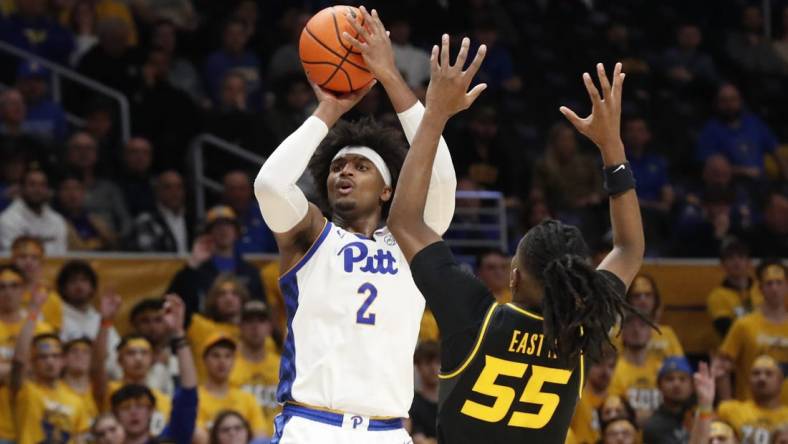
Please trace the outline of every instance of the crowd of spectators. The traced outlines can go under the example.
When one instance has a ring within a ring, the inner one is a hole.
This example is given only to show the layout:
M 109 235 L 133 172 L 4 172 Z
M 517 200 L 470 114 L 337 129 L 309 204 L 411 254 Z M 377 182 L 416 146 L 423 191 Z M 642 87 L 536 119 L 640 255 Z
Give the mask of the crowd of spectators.
M 557 105 L 582 106 L 585 100 L 576 78 L 596 62 L 622 61 L 628 75 L 622 134 L 635 173 L 646 225 L 649 256 L 714 256 L 725 236 L 734 235 L 749 241 L 756 256 L 788 256 L 788 125 L 784 119 L 788 89 L 788 3 L 772 1 L 771 16 L 745 0 L 724 0 L 717 15 L 680 1 L 611 3 L 574 0 L 542 2 L 475 0 L 432 2 L 373 0 L 390 31 L 398 68 L 419 96 L 429 80 L 427 49 L 442 32 L 473 37 L 472 53 L 482 42 L 490 48 L 478 78 L 491 86 L 475 109 L 453 121 L 445 135 L 466 190 L 498 190 L 505 196 L 508 238 L 513 239 L 544 217 L 556 217 L 580 225 L 589 238 L 603 241 L 609 234 L 597 156 L 564 122 Z M 22 173 L 33 168 L 42 171 L 52 195 L 42 206 L 42 217 L 54 220 L 50 208 L 64 219 L 66 239 L 55 242 L 62 251 L 123 250 L 185 253 L 195 225 L 193 179 L 188 147 L 193 137 L 205 131 L 265 157 L 308 116 L 316 103 L 298 60 L 298 37 L 312 13 L 330 2 L 233 2 L 116 0 L 4 0 L 0 9 L 1 39 L 123 92 L 131 105 L 132 140 L 121 142 L 118 109 L 105 98 L 64 78 L 58 85 L 59 102 L 54 99 L 49 71 L 39 64 L 3 56 L 0 81 L 7 86 L 0 97 L 0 212 L 9 206 L 12 215 L 37 205 L 23 194 Z M 237 182 L 256 167 L 215 152 L 205 157 L 205 172 L 233 189 L 208 198 L 231 206 L 242 221 L 242 253 L 276 251 L 250 195 L 247 203 Z M 395 122 L 390 106 L 375 88 L 347 118 L 372 115 L 384 122 Z
M 170 0 L 0 0 L 0 38 L 124 93 L 131 106 L 132 138 L 122 141 L 116 105 L 65 79 L 55 87 L 45 66 L 0 55 L 0 221 L 0 253 L 11 257 L 0 269 L 0 442 L 66 442 L 81 435 L 106 444 L 166 441 L 208 443 L 266 442 L 273 434 L 280 353 L 286 327 L 276 261 L 259 270 L 243 256 L 250 253 L 277 253 L 273 235 L 264 222 L 250 186 L 255 166 L 213 153 L 205 155 L 205 172 L 222 184 L 204 215 L 196 213 L 188 148 L 193 136 L 206 131 L 265 157 L 311 113 L 316 101 L 298 60 L 298 38 L 310 15 L 331 2 Z M 477 106 L 451 122 L 446 134 L 462 191 L 498 190 L 504 194 L 510 240 L 552 216 L 580 226 L 596 253 L 605 253 L 610 236 L 598 156 L 563 120 L 558 105 L 582 109 L 586 99 L 576 80 L 596 62 L 622 61 L 627 74 L 622 135 L 638 184 L 649 256 L 719 257 L 725 279 L 707 295 L 708 317 L 722 347 L 688 359 L 674 330 L 659 320 L 664 308 L 657 279 L 638 275 L 626 296 L 659 330 L 637 317 L 623 319 L 605 360 L 590 364 L 568 443 L 688 443 L 694 418 L 713 416 L 714 443 L 788 443 L 788 284 L 785 265 L 768 258 L 788 258 L 788 51 L 788 2 L 772 0 L 772 17 L 745 0 L 722 0 L 711 15 L 701 3 L 666 1 L 372 1 L 390 32 L 398 67 L 417 95 L 424 95 L 429 77 L 427 49 L 445 32 L 473 37 L 472 53 L 484 42 L 489 50 L 478 79 L 490 85 Z M 54 281 L 43 276 L 47 257 L 89 251 L 127 251 L 177 254 L 187 260 L 168 283 L 166 295 L 118 295 L 87 261 L 72 259 L 59 266 Z M 440 331 L 427 310 L 414 357 L 417 388 L 408 424 L 415 444 L 435 444 Z M 510 302 L 508 250 L 468 250 L 477 275 L 501 303 Z M 371 116 L 396 126 L 396 117 L 379 89 L 372 89 L 347 118 Z M 455 222 L 487 223 L 485 215 L 463 210 Z M 473 210 L 485 206 L 482 200 L 465 199 L 456 207 Z M 447 239 L 466 239 L 469 233 L 450 229 Z M 709 363 L 692 370 L 697 358 Z

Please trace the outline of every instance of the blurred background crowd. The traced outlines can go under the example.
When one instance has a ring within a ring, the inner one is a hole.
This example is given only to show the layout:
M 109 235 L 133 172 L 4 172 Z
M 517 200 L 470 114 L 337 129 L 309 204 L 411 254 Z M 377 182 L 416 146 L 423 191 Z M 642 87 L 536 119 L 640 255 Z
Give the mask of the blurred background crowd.
M 277 281 L 276 245 L 250 188 L 259 164 L 218 150 L 196 155 L 191 143 L 206 133 L 265 159 L 317 106 L 298 59 L 298 38 L 309 16 L 333 2 L 273 0 L 0 0 L 0 291 L 0 442 L 66 442 L 81 434 L 103 442 L 142 442 L 159 437 L 191 441 L 170 431 L 190 428 L 196 442 L 263 442 L 272 435 L 279 356 L 285 316 Z M 788 384 L 788 322 L 785 267 L 778 261 L 788 255 L 788 1 L 719 0 L 715 2 L 553 0 L 379 0 L 364 5 L 377 8 L 394 44 L 397 65 L 416 94 L 423 97 L 429 79 L 428 50 L 444 31 L 490 48 L 478 79 L 490 85 L 474 108 L 452 120 L 445 135 L 458 175 L 458 213 L 446 237 L 502 303 L 508 300 L 510 242 L 547 217 L 579 225 L 597 256 L 609 250 L 610 232 L 597 152 L 566 123 L 557 108 L 562 104 L 583 111 L 588 102 L 579 77 L 598 63 L 623 62 L 626 74 L 622 136 L 635 175 L 645 223 L 648 257 L 667 265 L 676 257 L 707 258 L 700 273 L 689 260 L 635 280 L 628 297 L 662 327 L 657 333 L 635 319 L 624 320 L 609 361 L 592 365 L 572 430 L 578 442 L 625 443 L 627 434 L 646 443 L 687 443 L 692 414 L 709 409 L 723 420 L 718 429 L 745 443 L 788 443 Z M 438 329 L 427 312 L 413 364 L 419 383 L 410 422 L 416 444 L 433 442 L 438 362 Z M 369 116 L 396 127 L 398 121 L 383 91 L 377 86 L 346 118 Z M 698 360 L 710 362 L 717 378 L 717 396 L 710 401 L 696 396 L 691 375 Z M 160 253 L 170 262 L 155 269 L 126 263 L 121 252 Z M 175 326 L 162 294 L 177 294 L 183 306 L 183 326 Z M 200 398 L 193 423 L 169 419 L 191 417 L 185 406 L 193 391 Z M 180 365 L 194 365 L 198 382 L 184 385 Z M 116 90 L 129 106 L 126 111 L 100 85 Z M 34 324 L 33 336 L 21 335 L 26 323 Z M 202 177 L 214 180 L 204 196 Z M 24 370 L 12 364 L 29 354 Z M 187 346 L 192 360 L 177 352 Z

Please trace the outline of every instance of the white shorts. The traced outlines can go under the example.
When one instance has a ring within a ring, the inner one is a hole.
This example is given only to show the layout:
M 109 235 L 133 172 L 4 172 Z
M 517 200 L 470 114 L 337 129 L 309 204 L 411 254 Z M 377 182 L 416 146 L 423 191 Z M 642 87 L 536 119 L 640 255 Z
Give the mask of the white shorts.
M 308 418 L 297 414 L 293 414 L 292 410 L 286 408 L 275 420 L 275 434 L 270 444 L 312 444 L 316 443 L 325 444 L 412 444 L 412 440 L 406 430 L 402 427 L 394 428 L 390 426 L 379 428 L 375 420 L 360 416 L 347 414 L 343 415 L 331 413 L 312 415 Z M 338 424 L 340 416 L 342 423 Z

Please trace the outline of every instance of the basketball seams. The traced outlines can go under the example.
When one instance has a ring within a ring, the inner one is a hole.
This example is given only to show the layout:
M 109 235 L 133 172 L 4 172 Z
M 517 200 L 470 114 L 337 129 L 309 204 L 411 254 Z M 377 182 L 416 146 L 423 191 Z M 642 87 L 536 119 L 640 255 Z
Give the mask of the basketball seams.
M 337 57 L 341 59 L 344 57 L 338 53 L 332 48 L 328 46 L 324 43 L 315 35 L 312 32 L 307 26 L 305 30 L 310 37 L 326 50 Z M 365 67 L 359 65 L 351 60 L 346 60 L 347 63 L 365 72 L 370 73 L 370 71 Z
M 353 51 L 354 48 L 352 44 L 346 46 L 341 36 L 337 19 L 334 10 L 335 6 L 332 6 L 331 9 L 332 19 L 334 24 L 335 32 L 337 39 L 339 43 L 343 48 L 356 55 L 360 55 L 360 52 Z M 356 34 L 352 37 L 358 40 L 360 36 L 360 33 L 356 32 Z M 362 14 L 362 20 L 360 24 L 363 27 L 365 23 L 365 18 Z

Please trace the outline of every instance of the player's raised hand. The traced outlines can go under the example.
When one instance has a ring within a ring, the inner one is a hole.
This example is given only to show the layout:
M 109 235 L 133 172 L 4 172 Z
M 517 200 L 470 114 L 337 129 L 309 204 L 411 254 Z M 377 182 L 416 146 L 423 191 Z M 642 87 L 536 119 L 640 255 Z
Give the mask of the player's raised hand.
M 623 151 L 623 145 L 620 140 L 620 125 L 622 88 L 625 76 L 622 72 L 622 63 L 616 63 L 611 84 L 606 74 L 603 64 L 597 63 L 597 72 L 601 89 L 601 93 L 595 86 L 589 73 L 583 73 L 583 80 L 591 100 L 592 106 L 591 114 L 584 118 L 579 117 L 574 111 L 565 106 L 561 106 L 559 110 L 575 127 L 578 131 L 591 140 L 603 151 L 611 147 L 620 147 Z
M 179 296 L 175 294 L 169 294 L 165 296 L 163 320 L 168 332 L 175 337 L 182 337 L 184 333 L 185 304 Z
M 486 45 L 481 45 L 467 70 L 463 70 L 469 50 L 470 41 L 467 37 L 462 40 L 461 47 L 454 64 L 449 63 L 450 51 L 449 36 L 445 33 L 442 37 L 442 42 L 440 50 L 436 44 L 432 50 L 430 59 L 431 71 L 431 77 L 426 96 L 426 109 L 447 118 L 469 107 L 480 95 L 487 85 L 483 83 L 468 91 L 470 84 L 481 65 L 486 53 Z
M 318 100 L 319 104 L 313 115 L 318 117 L 330 127 L 340 118 L 357 104 L 376 84 L 376 80 L 373 79 L 367 86 L 355 91 L 343 94 L 339 94 L 323 88 L 309 81 Z
M 698 370 L 693 376 L 696 394 L 699 405 L 705 407 L 712 407 L 713 405 L 715 392 L 715 377 L 714 373 L 710 367 L 706 362 L 700 362 L 699 365 Z
M 354 49 L 361 54 L 367 66 L 376 78 L 383 79 L 387 76 L 398 75 L 393 50 L 389 36 L 378 14 L 377 10 L 373 9 L 370 14 L 364 6 L 359 6 L 363 19 L 363 25 L 359 24 L 351 15 L 350 10 L 346 13 L 348 22 L 357 33 L 357 38 L 344 31 L 342 37 L 352 44 Z

